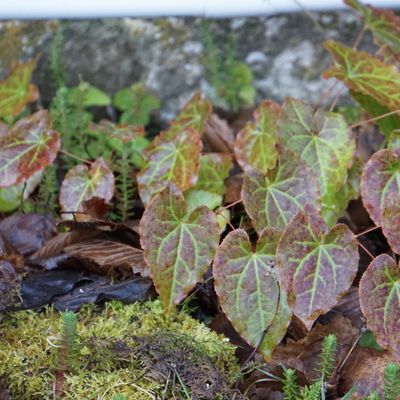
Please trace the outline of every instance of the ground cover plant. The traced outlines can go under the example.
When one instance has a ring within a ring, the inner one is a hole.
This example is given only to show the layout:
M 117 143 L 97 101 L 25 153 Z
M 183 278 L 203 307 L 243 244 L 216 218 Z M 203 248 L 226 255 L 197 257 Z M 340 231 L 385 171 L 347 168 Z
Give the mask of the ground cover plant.
M 10 327 L 32 314 L 7 314 L 20 308 L 39 308 L 51 303 L 56 310 L 78 311 L 83 304 L 115 299 L 130 303 L 157 295 L 167 317 L 186 311 L 236 342 L 243 370 L 230 382 L 248 398 L 324 399 L 329 398 L 399 398 L 400 328 L 400 96 L 400 18 L 392 12 L 363 5 L 355 0 L 345 1 L 361 14 L 365 23 L 352 48 L 330 40 L 324 44 L 332 56 L 332 65 L 325 73 L 326 78 L 334 77 L 349 89 L 356 115 L 336 106 L 340 93 L 329 108 L 288 97 L 281 105 L 268 99 L 261 102 L 247 122 L 236 132 L 222 122 L 207 99 L 197 92 L 172 122 L 154 137 L 146 133 L 146 126 L 160 105 L 156 98 L 137 83 L 110 96 L 84 81 L 74 88 L 64 86 L 60 59 L 55 42 L 52 63 L 58 90 L 47 111 L 38 105 L 39 89 L 29 82 L 37 60 L 17 65 L 0 85 L 0 211 L 4 217 L 0 223 L 0 318 L 0 353 L 9 357 Z M 61 366 L 56 362 L 46 366 L 47 385 L 55 381 L 54 394 L 63 398 L 75 384 L 68 375 L 72 362 L 68 351 Z M 216 398 L 192 392 L 174 369 L 173 377 L 177 398 Z M 376 43 L 375 55 L 356 50 L 363 32 L 370 31 Z M 13 371 L 0 369 L 0 388 L 16 397 L 16 389 L 9 381 Z M 117 120 L 98 120 L 93 115 L 106 106 L 116 109 Z M 74 332 L 74 314 L 64 314 L 64 325 Z M 43 398 L 36 392 L 26 398 Z M 24 361 L 14 369 L 27 367 Z

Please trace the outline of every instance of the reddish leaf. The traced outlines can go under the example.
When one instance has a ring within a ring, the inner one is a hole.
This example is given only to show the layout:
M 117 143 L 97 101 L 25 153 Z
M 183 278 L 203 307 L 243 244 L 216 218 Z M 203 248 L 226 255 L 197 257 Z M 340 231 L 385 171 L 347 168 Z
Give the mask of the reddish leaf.
M 396 110 L 400 109 L 400 73 L 395 68 L 384 63 L 365 52 L 357 51 L 333 41 L 329 41 L 324 44 L 335 59 L 335 65 L 327 70 L 324 74 L 325 78 L 334 77 L 343 81 L 349 88 L 355 91 L 360 92 L 373 98 L 383 105 L 387 106 L 391 110 Z
M 242 191 L 242 198 L 247 212 L 251 218 L 254 226 L 259 233 L 266 227 L 273 227 L 283 230 L 292 218 L 307 204 L 314 207 L 318 210 L 320 209 L 320 195 L 317 181 L 312 172 L 302 160 L 298 159 L 292 154 L 288 153 L 284 153 L 280 158 L 275 169 L 265 174 L 254 170 L 245 174 L 244 177 Z
M 382 230 L 388 241 L 390 245 L 393 252 L 400 254 L 400 193 L 396 193 L 386 197 L 383 205 L 382 222 Z
M 84 164 L 80 164 L 71 169 L 66 175 L 62 184 L 60 194 L 60 203 L 62 211 L 75 212 L 84 212 L 82 203 L 95 197 L 103 199 L 107 202 L 111 200 L 114 190 L 114 176 L 102 158 L 99 158 L 88 167 Z M 63 219 L 73 219 L 72 214 L 63 214 Z M 76 216 L 77 220 L 84 220 L 85 216 L 78 213 Z
M 182 194 L 175 188 L 171 186 L 154 197 L 146 209 L 140 222 L 141 244 L 145 252 L 145 259 L 150 268 L 154 283 L 166 311 L 170 312 L 189 292 L 197 282 L 202 280 L 204 274 L 210 265 L 217 247 L 219 238 L 218 228 L 215 214 L 205 207 L 201 207 L 188 214 L 186 204 Z
M 288 293 L 289 303 L 293 304 L 293 313 L 300 318 L 309 330 L 318 316 L 327 312 L 333 307 L 349 288 L 357 272 L 359 259 L 357 242 L 352 232 L 343 224 L 335 225 L 330 231 L 320 216 L 314 210 L 307 213 L 300 213 L 292 219 L 284 231 L 277 248 L 277 274 L 281 285 L 281 289 Z
M 285 334 L 291 318 L 291 313 L 286 304 L 278 305 L 280 298 L 280 290 L 273 267 L 277 243 L 280 235 L 278 231 L 266 228 L 260 235 L 256 249 L 252 251 L 252 245 L 246 232 L 241 229 L 233 231 L 226 237 L 218 249 L 214 260 L 213 273 L 215 280 L 215 287 L 222 309 L 227 316 L 238 333 L 249 343 L 253 346 L 257 345 L 264 332 L 268 327 L 267 338 L 260 348 L 265 355 L 270 355 Z M 271 332 L 280 332 L 271 339 Z
M 235 155 L 238 162 L 244 171 L 248 172 L 253 169 L 257 169 L 261 172 L 265 173 L 269 170 L 274 168 L 278 158 L 278 153 L 276 147 L 276 133 L 280 109 L 278 104 L 271 101 L 265 100 L 254 113 L 254 122 L 249 122 L 238 134 L 234 145 Z
M 376 225 L 381 226 L 383 209 L 386 199 L 400 196 L 400 149 L 390 150 L 386 148 L 375 153 L 366 164 L 363 171 L 361 182 L 361 193 L 363 203 L 369 214 Z
M 36 86 L 29 83 L 31 79 L 32 73 L 36 66 L 36 60 L 32 60 L 25 64 L 19 64 L 16 68 L 12 70 L 8 78 L 0 82 L 0 117 L 15 116 L 19 114 L 25 107 L 29 103 L 37 100 L 39 94 Z
M 400 17 L 390 10 L 378 9 L 369 5 L 365 6 L 361 4 L 358 0 L 345 0 L 346 4 L 363 14 L 365 26 L 372 32 L 379 45 L 386 45 L 392 48 L 395 52 L 400 53 Z
M 207 119 L 210 115 L 212 110 L 211 103 L 207 99 L 203 99 L 200 92 L 196 92 L 190 101 L 186 104 L 182 110 L 172 123 L 170 128 L 168 129 L 169 131 L 180 132 L 189 128 L 194 129 L 199 135 L 203 134 L 205 124 Z
M 166 187 L 168 183 L 172 183 L 182 191 L 188 189 L 196 183 L 199 169 L 199 162 L 202 145 L 200 137 L 196 131 L 192 128 L 188 128 L 177 132 L 170 130 L 161 133 L 152 143 L 145 153 L 145 163 L 137 177 L 140 196 L 143 202 L 147 204 L 155 194 L 159 192 Z
M 134 273 L 138 273 L 144 276 L 149 276 L 149 269 L 144 260 L 143 251 L 134 247 L 118 242 L 107 240 L 97 239 L 74 244 L 65 248 L 64 247 L 64 252 L 70 256 L 86 259 L 100 266 L 106 272 L 114 268 L 121 268 L 130 270 Z
M 47 166 L 52 164 L 60 147 L 60 137 L 59 133 L 51 129 L 48 119 L 46 111 L 42 110 L 26 118 L 20 120 L 9 130 L 8 134 L 0 139 L 0 187 L 6 187 L 14 185 L 26 180 L 36 172 L 42 170 Z
M 360 284 L 360 302 L 362 311 L 367 320 L 368 327 L 372 330 L 378 342 L 383 348 L 391 348 L 399 362 L 400 360 L 400 269 L 397 263 L 388 254 L 382 254 L 373 260 L 361 279 Z

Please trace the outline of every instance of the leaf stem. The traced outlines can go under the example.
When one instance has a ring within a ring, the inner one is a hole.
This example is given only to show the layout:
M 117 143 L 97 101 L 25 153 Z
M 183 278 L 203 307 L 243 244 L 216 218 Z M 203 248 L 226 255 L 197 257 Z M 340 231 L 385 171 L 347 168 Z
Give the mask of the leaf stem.
M 90 161 L 75 155 L 65 150 L 61 149 L 60 148 L 59 152 L 69 157 L 77 160 L 86 164 L 91 164 L 92 162 Z
M 375 230 L 379 229 L 381 227 L 379 226 L 374 226 L 372 227 L 367 229 L 355 235 L 357 237 L 363 236 L 364 235 Z
M 358 243 L 359 246 L 369 255 L 372 260 L 375 258 L 373 254 L 357 239 L 356 239 Z
M 356 127 L 361 126 L 365 124 L 379 120 L 394 114 L 400 114 L 400 109 L 399 109 L 381 115 L 373 118 L 367 119 L 369 120 L 362 121 L 358 123 L 351 125 L 350 128 L 352 129 Z

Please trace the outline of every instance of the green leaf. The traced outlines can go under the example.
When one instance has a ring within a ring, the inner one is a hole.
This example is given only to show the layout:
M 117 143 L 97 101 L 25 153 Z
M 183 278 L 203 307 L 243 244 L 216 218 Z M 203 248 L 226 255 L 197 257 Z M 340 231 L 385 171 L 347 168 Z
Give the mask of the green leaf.
M 329 68 L 324 74 L 324 78 L 334 77 L 342 81 L 351 89 L 373 98 L 378 102 L 392 111 L 400 109 L 400 74 L 395 68 L 384 63 L 365 52 L 357 51 L 333 41 L 327 41 L 324 45 L 330 52 L 334 58 L 335 62 L 335 66 Z
M 222 203 L 222 196 L 218 194 L 202 190 L 190 189 L 184 193 L 185 200 L 186 200 L 189 212 L 201 206 L 205 206 L 210 209 L 213 210 L 220 206 Z
M 366 164 L 363 171 L 361 182 L 361 194 L 363 203 L 371 218 L 377 226 L 382 226 L 382 215 L 386 198 L 398 198 L 400 194 L 400 149 L 391 150 L 389 149 L 383 149 L 373 154 L 373 155 Z
M 39 171 L 34 174 L 26 181 L 17 185 L 12 186 L 4 188 L 0 188 L 0 212 L 9 212 L 14 210 L 20 206 L 22 201 L 28 199 L 30 195 L 36 188 L 42 179 L 43 171 Z
M 281 117 L 279 122 L 278 137 L 280 143 L 302 158 L 314 172 L 318 179 L 321 193 L 322 209 L 322 215 L 326 218 L 332 208 L 337 208 L 337 202 L 336 195 L 346 180 L 348 169 L 351 167 L 355 150 L 355 140 L 343 116 L 321 110 L 314 112 L 311 106 L 299 100 L 289 98 L 285 100 L 281 113 Z
M 400 147 L 400 128 L 395 130 L 394 130 L 390 133 L 387 144 L 387 148 L 392 150 L 399 149 Z
M 211 114 L 212 108 L 210 103 L 207 99 L 203 99 L 200 92 L 196 92 L 192 99 L 187 103 L 179 114 L 174 121 L 173 120 L 169 129 L 171 131 L 180 131 L 189 127 L 195 129 L 199 135 L 203 135 L 205 124 L 207 119 Z
M 111 100 L 109 96 L 105 93 L 99 89 L 93 86 L 86 82 L 81 82 L 78 87 L 73 88 L 69 89 L 68 95 L 70 100 L 73 104 L 80 104 L 84 107 L 103 106 L 107 106 L 111 104 Z
M 163 132 L 155 138 L 145 153 L 145 163 L 137 177 L 140 196 L 144 204 L 148 204 L 152 197 L 166 187 L 168 183 L 172 183 L 182 191 L 188 189 L 196 183 L 198 175 L 200 155 L 202 148 L 202 144 L 199 134 L 192 128 L 186 128 L 181 131 L 176 131 L 170 130 Z
M 226 189 L 225 184 L 225 180 L 228 176 L 229 172 L 233 165 L 231 156 L 229 154 L 217 153 L 209 153 L 201 155 L 200 160 L 199 176 L 196 183 L 192 188 L 192 190 L 202 190 L 217 194 L 221 196 L 225 194 Z
M 400 269 L 395 260 L 386 254 L 382 254 L 373 260 L 364 274 L 361 279 L 359 289 L 361 310 L 366 318 L 368 327 L 374 334 L 378 342 L 383 348 L 392 350 L 396 358 L 400 360 Z
M 180 301 L 192 290 L 196 283 L 203 280 L 203 276 L 209 267 L 218 245 L 219 237 L 218 228 L 215 214 L 205 207 L 201 207 L 189 213 L 187 209 L 187 205 L 181 192 L 171 185 L 153 198 L 146 209 L 140 223 L 141 245 L 145 252 L 145 259 L 150 268 L 154 284 L 166 311 L 171 312 Z
M 46 110 L 42 110 L 37 112 L 29 117 L 21 119 L 10 129 L 8 133 L 0 138 L 0 187 L 6 187 L 15 185 L 26 180 L 36 172 L 42 170 L 47 166 L 53 163 L 60 147 L 60 137 L 59 133 L 51 129 Z
M 357 199 L 360 195 L 360 190 L 361 176 L 363 168 L 362 162 L 358 158 L 354 160 L 354 161 L 352 166 L 349 171 L 345 182 L 341 188 L 336 194 L 335 199 L 335 203 L 331 207 L 325 209 L 324 218 L 328 226 L 332 226 L 342 217 L 346 210 L 350 201 Z
M 331 310 L 342 296 L 350 287 L 357 272 L 359 258 L 357 242 L 355 237 L 348 227 L 343 224 L 336 225 L 330 230 L 319 215 L 313 210 L 306 213 L 300 213 L 292 219 L 284 231 L 278 245 L 276 257 L 276 269 L 282 290 L 286 292 L 295 315 L 303 321 L 309 331 L 318 316 Z
M 364 23 L 367 29 L 371 31 L 379 45 L 386 45 L 393 49 L 394 52 L 400 53 L 400 17 L 390 10 L 378 9 L 369 5 L 365 6 L 361 4 L 358 0 L 345 0 L 345 3 L 354 9 L 362 13 L 364 18 Z
M 36 101 L 39 95 L 37 87 L 30 83 L 33 71 L 36 66 L 36 60 L 32 60 L 25 64 L 20 64 L 14 68 L 6 79 L 0 82 L 0 117 L 15 116 L 22 112 L 26 105 L 31 102 Z
M 230 232 L 218 248 L 213 265 L 213 274 L 215 281 L 215 287 L 222 309 L 231 322 L 236 331 L 250 344 L 255 347 L 261 339 L 264 331 L 274 323 L 279 306 L 280 296 L 279 285 L 273 268 L 277 243 L 280 235 L 278 231 L 267 228 L 261 233 L 254 252 L 248 234 L 241 229 Z M 262 347 L 268 354 L 277 346 L 284 335 L 291 318 L 291 313 L 285 313 L 287 320 L 280 320 L 282 336 Z
M 359 343 L 358 343 L 360 347 L 370 348 L 379 351 L 383 351 L 383 348 L 378 344 L 374 335 L 371 331 L 365 331 L 360 338 Z
M 280 111 L 280 105 L 271 101 L 265 100 L 257 109 L 254 113 L 254 122 L 249 122 L 238 134 L 234 146 L 235 155 L 238 163 L 246 173 L 251 169 L 255 169 L 265 173 L 274 167 L 278 158 L 278 153 L 276 147 L 276 135 L 277 127 Z
M 150 119 L 150 116 L 152 112 L 160 108 L 160 100 L 151 95 L 143 85 L 139 83 L 140 84 L 135 84 L 130 87 L 119 90 L 113 97 L 113 105 L 115 107 L 123 112 L 119 121 L 124 124 L 139 125 L 147 125 Z
M 386 107 L 377 102 L 374 98 L 352 90 L 350 91 L 351 96 L 373 117 L 378 117 L 385 114 L 390 112 L 389 108 Z M 374 122 L 387 137 L 392 131 L 396 129 L 400 129 L 400 114 L 393 114 L 383 118 L 379 119 Z
M 275 169 L 270 171 L 266 174 L 254 170 L 244 174 L 242 192 L 241 196 L 246 210 L 250 217 L 255 228 L 259 233 L 266 227 L 272 227 L 283 230 L 292 218 L 307 204 L 314 207 L 318 210 L 320 209 L 320 195 L 317 180 L 308 166 L 302 160 L 297 158 L 292 153 L 284 153 L 281 156 Z
M 106 203 L 110 201 L 113 196 L 114 190 L 114 176 L 107 165 L 101 157 L 91 164 L 89 169 L 85 164 L 79 164 L 68 171 L 62 183 L 60 194 L 60 203 L 62 211 L 67 212 L 84 212 L 83 203 L 95 197 L 103 199 Z M 62 215 L 63 219 L 73 219 L 73 214 L 66 213 Z M 82 214 L 76 214 L 75 218 L 78 220 L 86 219 Z

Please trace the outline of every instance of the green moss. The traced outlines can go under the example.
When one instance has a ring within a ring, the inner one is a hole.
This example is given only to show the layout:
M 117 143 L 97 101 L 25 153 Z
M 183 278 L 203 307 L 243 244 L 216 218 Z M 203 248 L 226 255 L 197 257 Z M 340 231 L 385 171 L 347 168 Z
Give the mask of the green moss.
M 227 341 L 184 313 L 165 315 L 160 301 L 150 302 L 127 305 L 117 302 L 108 303 L 102 308 L 93 305 L 85 306 L 77 315 L 77 353 L 73 371 L 64 373 L 65 399 L 111 399 L 118 394 L 130 399 L 150 399 L 166 390 L 179 390 L 178 379 L 174 379 L 176 388 L 168 388 L 168 379 L 164 379 L 168 366 L 164 361 L 176 353 L 178 361 L 189 359 L 200 374 L 201 365 L 209 360 L 226 382 L 235 379 L 239 370 L 234 354 L 234 346 Z M 0 329 L 0 379 L 5 387 L 9 390 L 13 398 L 38 399 L 53 399 L 52 387 L 55 380 L 55 372 L 60 370 L 59 357 L 60 347 L 62 343 L 62 319 L 57 312 L 50 308 L 43 312 L 23 311 L 7 315 L 2 321 Z M 190 349 L 189 353 L 183 353 L 183 349 Z

